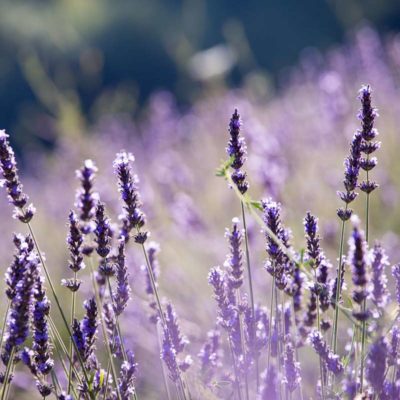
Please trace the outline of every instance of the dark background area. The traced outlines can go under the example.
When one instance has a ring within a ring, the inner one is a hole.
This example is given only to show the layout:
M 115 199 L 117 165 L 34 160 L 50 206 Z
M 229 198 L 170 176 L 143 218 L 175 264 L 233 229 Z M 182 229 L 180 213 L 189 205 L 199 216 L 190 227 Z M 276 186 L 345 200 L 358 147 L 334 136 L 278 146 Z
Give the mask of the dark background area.
M 311 47 L 322 51 L 343 42 L 348 32 L 367 21 L 380 33 L 397 31 L 400 26 L 400 2 L 395 0 L 370 1 L 340 0 L 257 0 L 243 1 L 221 0 L 122 0 L 116 1 L 94 0 L 39 0 L 35 1 L 1 1 L 0 6 L 0 126 L 16 133 L 16 145 L 34 140 L 49 144 L 55 139 L 53 119 L 78 118 L 71 109 L 79 110 L 79 119 L 91 123 L 104 113 L 136 112 L 153 91 L 164 89 L 173 92 L 181 105 L 188 104 L 206 88 L 221 85 L 232 87 L 242 84 L 247 77 L 255 72 L 266 79 L 273 88 L 282 86 L 281 71 L 296 63 L 304 50 Z M 217 49 L 217 59 L 222 58 L 223 67 L 205 76 L 199 76 L 191 67 L 195 61 L 202 71 L 202 59 L 195 56 L 210 48 Z

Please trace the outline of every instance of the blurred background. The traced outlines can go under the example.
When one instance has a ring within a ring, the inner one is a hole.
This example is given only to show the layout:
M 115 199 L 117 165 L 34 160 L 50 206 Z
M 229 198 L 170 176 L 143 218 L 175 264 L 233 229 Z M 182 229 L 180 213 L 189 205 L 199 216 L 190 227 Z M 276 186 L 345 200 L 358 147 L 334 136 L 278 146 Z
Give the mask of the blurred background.
M 325 51 L 346 41 L 348 34 L 368 20 L 379 33 L 396 32 L 400 26 L 400 3 L 395 0 L 372 1 L 348 0 L 261 1 L 257 0 L 243 2 L 195 0 L 120 0 L 113 2 L 102 0 L 54 0 L 14 1 L 2 0 L 0 6 L 0 119 L 2 127 L 13 132 L 13 137 L 20 150 L 32 145 L 51 146 L 60 134 L 79 134 L 90 124 L 106 113 L 127 113 L 134 116 L 147 101 L 151 94 L 161 89 L 173 92 L 180 106 L 189 105 L 208 90 L 249 85 L 269 96 L 286 83 L 288 70 L 299 62 L 305 54 L 316 49 Z
M 22 1 L 0 0 L 0 129 L 6 129 L 16 150 L 24 187 L 38 210 L 34 225 L 56 282 L 69 275 L 65 242 L 68 211 L 73 207 L 78 183 L 74 172 L 90 157 L 99 168 L 96 186 L 113 221 L 117 222 L 121 207 L 112 165 L 116 152 L 123 148 L 136 155 L 135 172 L 139 174 L 141 191 L 152 239 L 160 243 L 160 286 L 163 296 L 172 299 L 190 343 L 190 351 L 194 360 L 215 321 L 215 308 L 206 276 L 211 266 L 223 265 L 228 249 L 223 231 L 240 212 L 239 203 L 222 179 L 215 177 L 215 170 L 226 157 L 227 125 L 235 106 L 240 110 L 249 155 L 246 165 L 253 198 L 270 197 L 282 202 L 284 224 L 292 228 L 295 249 L 305 247 L 302 220 L 308 209 L 319 217 L 326 252 L 335 264 L 338 244 L 337 208 L 341 205 L 335 193 L 342 188 L 343 164 L 352 134 L 359 127 L 357 94 L 361 84 L 370 83 L 380 115 L 377 124 L 383 145 L 378 154 L 379 165 L 372 173 L 381 187 L 372 198 L 371 238 L 384 241 L 393 263 L 400 260 L 400 165 L 397 151 L 400 145 L 400 2 L 396 0 L 251 0 L 247 1 L 175 0 L 51 0 Z M 153 327 L 148 321 L 142 254 L 132 247 L 128 255 L 134 298 L 122 325 L 135 326 L 135 334 L 126 336 L 139 361 L 138 392 L 147 399 L 162 398 L 152 378 L 160 369 Z M 265 304 L 270 278 L 262 267 L 265 260 L 264 237 L 253 220 L 248 221 L 258 303 Z M 0 261 L 3 271 L 12 259 L 11 233 L 25 229 L 11 218 L 11 208 L 4 193 L 0 197 Z M 22 392 L 35 384 L 28 378 L 12 390 L 22 399 Z M 314 365 L 306 364 L 303 373 L 315 376 Z M 364 202 L 360 199 L 354 208 L 362 217 Z M 88 284 L 81 297 L 91 292 Z

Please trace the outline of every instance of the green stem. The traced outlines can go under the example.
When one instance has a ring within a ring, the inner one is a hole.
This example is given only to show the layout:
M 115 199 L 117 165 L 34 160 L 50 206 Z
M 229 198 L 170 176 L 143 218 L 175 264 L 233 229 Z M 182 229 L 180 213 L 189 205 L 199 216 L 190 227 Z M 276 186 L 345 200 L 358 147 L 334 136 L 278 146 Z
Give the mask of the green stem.
M 30 223 L 27 224 L 40 260 L 52 293 L 61 316 L 66 329 L 70 338 L 72 338 L 72 333 L 68 323 L 64 312 L 62 308 L 54 286 L 50 276 L 48 270 L 37 241 L 34 232 Z M 89 377 L 82 359 L 77 348 L 77 346 L 74 340 L 72 341 L 76 355 L 77 354 L 82 370 L 86 382 L 89 382 Z M 92 400 L 95 400 L 95 395 L 90 389 L 89 395 Z
M 341 281 L 342 260 L 343 258 L 344 239 L 345 227 L 345 221 L 342 221 L 341 232 L 340 245 L 339 256 L 339 260 L 337 274 L 336 299 L 335 297 L 335 310 L 334 321 L 332 341 L 333 343 L 333 351 L 336 355 L 337 351 L 337 340 L 338 326 L 339 304 L 340 297 Z M 345 209 L 347 212 L 347 203 Z
M 1 353 L 3 342 L 3 340 L 5 336 L 5 330 L 8 317 L 9 310 L 10 308 L 11 300 L 8 300 L 6 310 L 3 321 L 1 333 L 0 344 L 0 351 Z
M 271 291 L 270 305 L 269 324 L 268 344 L 267 366 L 267 371 L 269 371 L 270 365 L 271 349 L 271 345 L 272 325 L 273 305 L 274 300 L 275 280 L 275 276 L 274 274 L 273 279 Z
M 101 299 L 99 294 L 98 287 L 94 273 L 93 263 L 91 258 L 89 264 L 90 265 L 92 281 L 94 291 L 98 309 L 99 311 L 102 331 L 106 346 L 107 353 L 111 366 L 111 370 L 117 393 L 118 399 L 122 400 L 118 384 L 118 379 L 113 359 L 113 357 L 107 332 L 104 319 Z
M 8 380 L 9 380 L 10 373 L 14 359 L 13 361 L 14 357 L 15 347 L 13 346 L 11 350 L 10 355 L 9 361 L 7 364 L 6 372 L 5 373 L 3 386 L 2 391 L 1 400 L 4 400 L 6 392 L 7 392 L 7 386 L 9 386 Z
M 72 290 L 72 295 L 71 316 L 71 327 L 72 325 L 74 320 L 75 314 L 75 304 L 76 292 Z M 71 391 L 72 381 L 72 373 L 73 361 L 70 364 L 69 370 L 68 381 L 68 393 L 69 395 Z M 69 350 L 70 360 L 73 360 L 73 344 L 72 343 L 73 339 L 71 336 L 70 341 L 70 346 Z M 74 279 L 76 282 L 76 278 L 77 274 L 78 273 L 74 272 Z
M 243 201 L 241 199 L 241 208 L 243 224 L 244 229 L 245 245 L 246 259 L 247 269 L 249 281 L 249 286 L 251 306 L 252 313 L 253 329 L 255 329 L 256 322 L 255 319 L 255 305 L 252 278 L 249 247 L 248 234 L 246 219 L 244 205 Z M 258 357 L 255 361 L 256 373 L 256 382 L 257 394 L 259 389 L 259 366 Z
M 322 400 L 325 400 L 325 389 L 324 374 L 323 363 L 321 359 L 321 357 L 319 357 L 320 376 L 321 378 L 321 388 Z M 316 297 L 317 317 L 317 328 L 319 331 L 321 326 L 320 315 L 319 297 L 316 293 Z M 316 268 L 314 268 L 315 280 L 315 281 L 317 285 L 317 281 Z

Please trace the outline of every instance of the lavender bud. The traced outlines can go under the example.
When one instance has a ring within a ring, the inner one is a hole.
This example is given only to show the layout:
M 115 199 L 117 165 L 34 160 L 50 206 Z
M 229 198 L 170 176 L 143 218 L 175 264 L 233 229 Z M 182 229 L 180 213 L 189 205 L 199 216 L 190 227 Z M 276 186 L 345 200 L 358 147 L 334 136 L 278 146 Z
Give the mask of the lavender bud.
M 335 375 L 338 375 L 343 372 L 343 364 L 339 361 L 339 356 L 335 354 L 331 351 L 326 343 L 323 338 L 322 334 L 317 330 L 313 330 L 309 336 L 309 340 L 311 345 L 324 363 L 325 367 Z
M 171 341 L 170 335 L 167 329 L 164 329 L 164 333 L 161 353 L 161 357 L 167 367 L 169 372 L 169 376 L 172 381 L 175 382 L 179 379 L 180 375 L 179 367 L 177 361 L 176 354 L 176 350 L 175 350 Z
M 386 364 L 388 350 L 386 341 L 384 337 L 380 337 L 371 345 L 368 354 L 366 364 L 366 377 L 374 391 L 374 395 L 379 395 L 382 391 L 385 378 Z
M 200 360 L 201 366 L 201 370 L 205 383 L 209 383 L 214 374 L 215 370 L 219 365 L 220 339 L 221 333 L 217 330 L 213 330 L 207 333 L 208 338 L 207 342 L 203 346 L 198 356 Z
M 49 342 L 49 331 L 47 319 L 50 311 L 50 304 L 43 288 L 43 278 L 37 276 L 36 281 L 36 285 L 34 293 L 33 324 L 33 329 L 34 333 L 33 338 L 34 359 L 38 370 L 41 374 L 46 375 L 53 369 L 54 362 L 51 357 L 51 348 Z
M 138 184 L 138 180 L 137 176 L 132 174 L 130 163 L 134 161 L 134 157 L 131 153 L 121 152 L 118 153 L 114 162 L 114 169 L 118 179 L 118 183 L 119 191 L 125 204 L 124 207 L 124 216 L 125 220 L 124 227 L 124 239 L 127 240 L 129 233 L 132 229 L 139 229 L 143 227 L 145 223 L 145 216 L 141 209 L 142 204 L 141 203 L 137 185 Z M 146 241 L 145 237 L 141 236 L 139 239 Z
M 244 138 L 240 136 L 240 131 L 241 123 L 240 116 L 235 108 L 229 124 L 229 129 L 230 139 L 228 143 L 227 152 L 228 156 L 233 158 L 231 166 L 234 170 L 231 176 L 233 181 L 236 185 L 239 191 L 243 194 L 248 190 L 249 185 L 246 179 L 246 175 L 241 169 L 246 159 L 247 147 Z
M 230 246 L 230 254 L 228 255 L 224 265 L 229 271 L 229 284 L 235 289 L 239 289 L 243 283 L 243 267 L 242 263 L 243 253 L 241 248 L 242 238 L 242 231 L 238 227 L 239 221 L 236 217 L 232 221 L 232 229 L 231 233 L 227 228 L 225 234 L 228 239 Z
M 377 130 L 373 128 L 375 119 L 378 115 L 376 108 L 372 107 L 371 101 L 371 97 L 372 91 L 369 85 L 364 85 L 360 89 L 358 98 L 361 100 L 361 104 L 362 106 L 358 115 L 358 117 L 361 121 L 361 127 L 362 125 L 361 134 L 364 141 L 369 142 L 375 138 L 378 134 Z
M 50 396 L 50 395 L 52 392 L 52 386 L 49 385 L 44 382 L 37 380 L 36 382 L 36 386 L 40 394 L 43 398 Z
M 67 239 L 68 247 L 70 254 L 69 268 L 74 272 L 78 272 L 86 267 L 84 266 L 82 250 L 83 239 L 80 227 L 79 222 L 76 215 L 73 211 L 70 211 L 69 218 L 69 233 Z
M 96 227 L 94 233 L 95 233 L 97 246 L 96 250 L 100 257 L 104 258 L 107 257 L 111 249 L 110 241 L 111 239 L 111 232 L 109 220 L 105 214 L 105 207 L 103 203 L 100 202 L 97 204 L 95 217 Z
M 372 289 L 371 294 L 373 303 L 380 309 L 384 309 L 388 302 L 389 298 L 389 293 L 387 287 L 387 277 L 385 272 L 385 268 L 389 265 L 388 259 L 384 249 L 379 243 L 376 243 L 372 251 L 372 261 L 371 265 L 372 273 Z
M 166 326 L 171 339 L 172 344 L 177 354 L 181 353 L 184 349 L 184 348 L 188 341 L 185 337 L 181 335 L 179 326 L 176 314 L 171 304 L 169 302 L 167 305 L 165 314 Z
M 4 130 L 0 130 L 0 166 L 4 179 L 0 184 L 5 187 L 10 201 L 15 207 L 14 216 L 22 222 L 27 223 L 32 219 L 35 211 L 34 207 L 30 205 L 25 209 L 27 205 L 28 197 L 27 195 L 23 193 L 23 187 L 19 179 L 17 164 L 15 158 L 14 152 L 9 143 L 9 136 Z
M 116 267 L 117 288 L 113 295 L 114 299 L 114 312 L 118 317 L 124 311 L 130 298 L 131 291 L 128 279 L 129 275 L 126 268 L 125 259 L 125 241 L 120 241 L 118 252 Z
M 96 338 L 97 329 L 98 323 L 97 317 L 98 313 L 97 306 L 95 299 L 92 298 L 84 302 L 84 307 L 86 311 L 86 314 L 81 324 L 81 329 L 84 341 L 85 350 L 83 360 L 87 361 L 92 354 L 94 350 L 94 345 Z
M 360 230 L 358 226 L 358 222 L 355 218 L 353 222 L 354 223 L 353 232 L 349 243 L 350 249 L 349 260 L 351 264 L 352 268 L 352 275 L 353 283 L 355 287 L 353 294 L 353 299 L 356 303 L 361 304 L 367 296 L 366 286 L 368 282 L 367 275 L 367 260 L 366 262 L 367 249 L 363 231 Z
M 76 171 L 76 176 L 81 182 L 81 188 L 77 192 L 75 205 L 79 211 L 79 218 L 83 223 L 80 227 L 81 231 L 85 234 L 89 233 L 93 230 L 90 223 L 95 215 L 95 210 L 99 197 L 97 193 L 93 192 L 93 182 L 95 178 L 95 175 L 98 170 L 92 160 L 85 160 L 83 167 L 79 170 Z
M 67 288 L 72 292 L 77 292 L 79 289 L 82 282 L 81 280 L 70 278 L 72 279 L 62 279 L 61 281 L 61 285 Z
M 118 381 L 119 391 L 122 399 L 129 399 L 135 392 L 135 388 L 134 383 L 135 375 L 137 371 L 137 365 L 138 365 L 135 361 L 133 352 L 127 350 L 127 360 L 123 362 L 121 368 L 120 377 Z
M 284 365 L 285 371 L 285 375 L 284 382 L 291 393 L 298 388 L 301 382 L 300 369 L 300 365 L 297 361 L 296 363 L 293 345 L 291 339 L 289 334 L 285 341 Z

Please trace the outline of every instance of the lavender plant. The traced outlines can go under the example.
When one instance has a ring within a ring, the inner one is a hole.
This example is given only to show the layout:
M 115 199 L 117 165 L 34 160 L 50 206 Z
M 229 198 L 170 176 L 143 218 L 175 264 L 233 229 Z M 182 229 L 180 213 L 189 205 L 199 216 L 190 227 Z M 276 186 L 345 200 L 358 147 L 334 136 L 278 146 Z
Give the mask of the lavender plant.
M 69 277 L 64 270 L 61 289 L 53 284 L 53 257 L 46 258 L 38 245 L 52 246 L 33 231 L 34 211 L 22 189 L 14 154 L 4 130 L 0 135 L 0 165 L 8 198 L 16 209 L 15 216 L 29 232 L 13 236 L 15 250 L 12 261 L 5 274 L 5 297 L 8 301 L 1 335 L 0 354 L 4 366 L 0 376 L 1 400 L 18 396 L 18 382 L 29 373 L 40 398 L 125 400 L 143 398 L 194 399 L 246 399 L 291 400 L 309 398 L 345 398 L 398 399 L 400 390 L 398 308 L 400 301 L 400 265 L 394 264 L 390 278 L 386 270 L 390 264 L 385 239 L 370 246 L 370 194 L 378 187 L 368 175 L 378 162 L 372 155 L 379 147 L 374 126 L 377 113 L 371 104 L 371 86 L 361 88 L 361 129 L 354 134 L 345 163 L 344 190 L 338 193 L 343 206 L 336 212 L 340 220 L 337 274 L 333 274 L 330 261 L 332 250 L 323 220 L 307 211 L 303 224 L 306 240 L 305 248 L 299 248 L 301 219 L 295 221 L 285 206 L 285 198 L 270 191 L 261 201 L 253 199 L 248 181 L 253 175 L 244 172 L 244 165 L 252 171 L 238 109 L 232 115 L 229 125 L 228 160 L 221 165 L 217 173 L 226 179 L 240 207 L 241 218 L 234 218 L 225 233 L 229 246 L 220 253 L 220 243 L 201 239 L 208 215 L 202 215 L 201 203 L 193 202 L 197 215 L 190 221 L 203 221 L 175 243 L 172 233 L 175 226 L 153 227 L 165 250 L 160 256 L 158 244 L 149 241 L 149 226 L 157 212 L 151 200 L 155 196 L 145 182 L 152 169 L 144 170 L 143 192 L 139 193 L 138 178 L 133 172 L 134 155 L 124 151 L 118 152 L 113 165 L 118 189 L 108 193 L 101 177 L 92 161 L 87 160 L 77 174 L 81 184 L 76 196 L 76 209 L 69 212 L 67 242 L 69 260 L 64 262 L 74 275 Z M 176 265 L 168 266 L 168 255 L 189 266 L 193 260 L 184 256 L 188 250 L 206 254 L 214 263 L 207 277 L 214 299 L 213 307 L 209 305 L 204 269 L 189 282 L 183 280 L 181 271 Z M 174 184 L 181 178 L 190 192 L 190 178 L 183 179 L 183 170 L 171 178 L 176 170 L 163 170 L 165 196 L 174 197 Z M 367 194 L 366 216 L 356 217 L 358 188 Z M 245 106 L 243 115 L 249 114 L 249 143 L 253 145 L 251 114 Z M 172 213 L 167 202 L 163 211 L 174 222 L 179 209 Z M 347 252 L 346 229 L 351 221 L 352 225 Z M 144 277 L 137 273 L 137 267 L 144 261 Z M 118 192 L 122 202 L 122 212 L 118 213 Z M 360 182 L 360 170 L 366 171 L 366 179 Z M 151 379 L 144 376 L 150 367 L 152 371 Z

